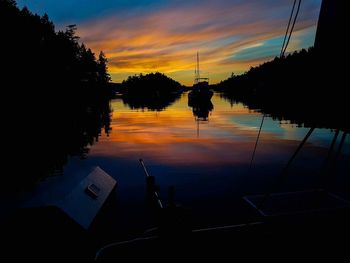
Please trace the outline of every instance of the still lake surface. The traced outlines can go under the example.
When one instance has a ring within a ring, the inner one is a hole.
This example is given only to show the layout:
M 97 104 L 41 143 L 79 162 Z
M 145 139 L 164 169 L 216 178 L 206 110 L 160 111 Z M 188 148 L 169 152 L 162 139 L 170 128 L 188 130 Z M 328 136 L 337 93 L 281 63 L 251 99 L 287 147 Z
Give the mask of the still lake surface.
M 286 121 L 281 121 L 266 117 L 264 122 L 253 165 L 249 166 L 262 117 L 261 113 L 249 109 L 240 103 L 232 104 L 217 93 L 212 98 L 213 109 L 208 112 L 207 120 L 198 119 L 194 110 L 188 104 L 188 94 L 184 92 L 177 101 L 162 111 L 149 111 L 145 109 L 133 109 L 124 103 L 120 97 L 110 101 L 113 111 L 110 134 L 101 134 L 98 142 L 92 146 L 86 159 L 71 158 L 64 169 L 64 175 L 48 179 L 43 185 L 38 187 L 35 199 L 44 200 L 48 203 L 59 195 L 63 196 L 75 184 L 94 166 L 99 166 L 117 180 L 118 184 L 110 205 L 96 221 L 95 227 L 102 236 L 110 235 L 110 239 L 120 236 L 120 239 L 139 235 L 146 229 L 155 225 L 155 219 L 147 204 L 144 172 L 138 160 L 143 158 L 151 176 L 155 176 L 163 202 L 167 203 L 169 186 L 175 187 L 175 201 L 185 207 L 190 209 L 194 227 L 214 226 L 249 221 L 249 213 L 243 212 L 242 199 L 244 195 L 265 193 L 270 190 L 275 181 L 309 129 L 297 126 Z M 350 139 L 347 137 L 331 179 L 324 181 L 322 176 L 323 164 L 335 131 L 324 129 L 316 129 L 291 166 L 285 181 L 273 191 L 290 191 L 328 187 L 342 196 L 349 198 Z M 202 109 L 202 114 L 206 114 L 206 109 Z

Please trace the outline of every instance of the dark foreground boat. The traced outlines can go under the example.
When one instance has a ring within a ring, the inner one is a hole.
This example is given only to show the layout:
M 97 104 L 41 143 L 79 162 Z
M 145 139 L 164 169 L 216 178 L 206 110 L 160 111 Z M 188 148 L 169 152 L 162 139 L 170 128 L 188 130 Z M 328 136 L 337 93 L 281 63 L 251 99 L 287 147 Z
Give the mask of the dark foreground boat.
M 306 191 L 290 193 L 272 194 L 267 198 L 263 195 L 247 196 L 241 199 L 242 207 L 237 213 L 250 214 L 248 219 L 244 223 L 196 229 L 191 228 L 191 214 L 189 210 L 174 204 L 172 193 L 167 206 L 160 199 L 154 177 L 149 175 L 142 160 L 140 160 L 146 175 L 147 191 L 154 207 L 157 220 L 157 227 L 145 231 L 143 235 L 124 241 L 119 241 L 105 245 L 96 252 L 95 262 L 115 262 L 120 260 L 131 262 L 138 260 L 157 262 L 178 262 L 187 259 L 194 259 L 198 261 L 213 259 L 217 262 L 225 262 L 235 258 L 247 260 L 259 258 L 267 258 L 271 261 L 280 262 L 291 258 L 296 259 L 308 257 L 319 259 L 330 256 L 336 261 L 347 255 L 347 244 L 342 240 L 350 234 L 349 220 L 350 216 L 350 203 L 342 198 L 323 190 Z M 262 201 L 266 204 L 261 206 Z
M 68 261 L 79 262 L 90 262 L 93 258 L 95 253 L 94 242 L 91 235 L 91 229 L 96 219 L 116 186 L 116 181 L 109 175 L 99 167 L 95 167 L 87 176 L 85 176 L 72 187 L 70 192 L 62 195 L 58 192 L 51 189 L 54 194 L 52 200 L 47 200 L 45 194 L 40 198 L 33 198 L 37 200 L 23 205 L 18 209 L 7 216 L 0 225 L 0 230 L 3 241 L 0 250 L 2 258 L 9 262 L 25 261 L 44 262 L 64 262 Z M 48 188 L 50 184 L 48 181 Z
M 150 232 L 146 230 L 144 235 L 127 241 L 111 243 L 101 248 L 97 253 L 95 258 L 96 262 L 115 262 L 121 259 L 130 262 L 140 259 L 144 261 L 161 262 L 181 262 L 187 259 L 194 259 L 198 261 L 213 259 L 217 262 L 226 262 L 237 258 L 247 260 L 259 258 L 267 258 L 271 261 L 282 262 L 287 259 L 295 259 L 311 257 L 315 259 L 321 259 L 325 257 L 330 257 L 337 261 L 348 254 L 347 243 L 342 240 L 350 234 L 349 222 L 350 216 L 349 207 L 335 210 L 331 209 L 323 211 L 319 210 L 300 214 L 286 215 L 279 217 L 260 216 L 256 214 L 255 220 L 247 223 L 191 230 L 186 222 L 186 210 L 176 207 L 167 207 L 159 210 L 160 216 L 163 220 L 159 227 Z M 324 199 L 326 203 L 330 200 Z
M 99 201 L 105 200 L 116 183 L 99 175 L 106 183 L 106 189 L 97 181 L 91 179 L 102 172 L 97 170 L 75 187 L 63 200 L 61 205 L 35 209 L 25 209 L 20 212 L 1 230 L 3 242 L 1 256 L 6 261 L 15 262 L 17 258 L 36 261 L 43 259 L 47 262 L 57 261 L 64 262 L 70 261 L 83 262 L 132 262 L 140 259 L 145 262 L 185 262 L 189 259 L 218 262 L 242 261 L 253 260 L 281 262 L 291 260 L 298 262 L 302 259 L 315 261 L 327 259 L 332 262 L 341 262 L 348 257 L 348 239 L 350 232 L 350 211 L 349 202 L 329 191 L 316 189 L 308 191 L 283 193 L 275 192 L 261 195 L 247 196 L 241 200 L 242 208 L 233 212 L 238 215 L 248 212 L 251 216 L 243 223 L 196 229 L 192 228 L 188 210 L 169 202 L 168 206 L 164 206 L 155 190 L 154 179 L 147 174 L 148 191 L 157 206 L 157 228 L 147 231 L 142 235 L 130 240 L 111 243 L 96 249 L 96 245 L 89 241 L 90 236 L 87 229 L 101 206 Z M 335 155 L 339 156 L 341 145 L 345 141 L 346 133 L 345 131 Z M 334 152 L 333 142 L 330 153 Z M 227 211 L 233 208 L 227 205 Z M 334 144 L 338 141 L 335 135 Z

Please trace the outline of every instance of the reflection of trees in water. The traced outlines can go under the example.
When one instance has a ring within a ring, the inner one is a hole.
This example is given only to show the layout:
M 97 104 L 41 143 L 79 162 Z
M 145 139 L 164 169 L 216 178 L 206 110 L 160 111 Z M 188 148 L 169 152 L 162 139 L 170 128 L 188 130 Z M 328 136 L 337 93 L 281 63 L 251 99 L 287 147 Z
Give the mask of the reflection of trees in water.
M 79 37 L 75 33 L 77 29 L 75 25 L 69 25 L 65 31 L 55 31 L 54 25 L 46 14 L 42 16 L 32 14 L 27 8 L 20 9 L 16 7 L 15 1 L 0 1 L 0 23 L 2 55 L 1 89 L 3 102 L 1 106 L 2 115 L 3 139 L 9 142 L 2 149 L 4 153 L 3 162 L 14 164 L 10 166 L 11 173 L 1 174 L 2 180 L 8 182 L 7 187 L 1 190 L 12 190 L 16 187 L 27 186 L 55 171 L 60 170 L 67 160 L 68 156 L 78 156 L 85 157 L 88 151 L 88 146 L 96 141 L 103 127 L 109 132 L 110 115 L 108 82 L 110 78 L 107 71 L 107 61 L 102 51 L 97 58 L 90 48 L 78 42 Z M 23 70 L 18 71 L 18 64 Z
M 350 129 L 350 124 L 345 116 L 347 112 L 344 108 L 346 104 L 336 105 L 331 102 L 327 103 L 325 100 L 321 103 L 314 101 L 313 102 L 309 101 L 307 102 L 302 100 L 290 101 L 273 101 L 268 99 L 252 97 L 248 97 L 224 93 L 220 96 L 227 100 L 231 105 L 240 102 L 247 106 L 250 110 L 256 110 L 273 118 L 281 121 L 286 120 L 301 127 L 313 127 L 320 128 L 339 129 L 349 131 Z
M 69 156 L 77 156 L 85 159 L 89 151 L 89 146 L 95 143 L 101 133 L 102 129 L 108 134 L 110 131 L 111 108 L 108 99 L 100 100 L 92 100 L 85 108 L 80 105 L 71 105 L 63 104 L 59 105 L 58 101 L 46 102 L 40 105 L 36 101 L 36 107 L 31 107 L 25 114 L 24 119 L 18 119 L 14 120 L 17 127 L 24 125 L 23 131 L 16 131 L 8 135 L 8 139 L 15 140 L 12 151 L 12 155 L 9 155 L 5 158 L 10 162 L 19 164 L 13 167 L 13 171 L 12 176 L 5 179 L 13 183 L 19 179 L 20 184 L 15 187 L 26 187 L 39 179 L 55 174 L 59 174 L 63 167 L 66 163 Z M 21 132 L 23 136 L 18 136 Z
M 275 118 L 291 120 L 294 124 L 324 128 L 337 128 L 346 130 L 350 130 L 350 123 L 347 116 L 349 99 L 348 96 L 344 96 L 344 82 L 346 74 L 340 68 L 328 66 L 334 64 L 335 54 L 330 60 L 316 51 L 313 47 L 308 50 L 302 50 L 281 58 L 276 58 L 259 66 L 251 68 L 247 73 L 237 76 L 234 75 L 230 78 L 218 84 L 216 88 L 223 92 L 223 96 L 232 102 L 237 101 L 243 102 L 251 109 L 259 109 Z
M 136 94 L 124 94 L 122 98 L 123 99 L 123 103 L 127 105 L 132 109 L 147 109 L 155 111 L 161 111 L 165 109 L 171 105 L 175 102 L 180 98 L 181 94 L 180 92 L 171 92 L 173 93 L 168 93 L 160 95 L 156 93 Z
M 180 98 L 181 92 L 181 85 L 177 82 L 163 74 L 159 73 L 151 73 L 146 75 L 142 75 L 130 76 L 127 80 L 123 81 L 122 85 L 123 95 L 123 102 L 131 108 L 134 109 L 143 109 L 156 110 L 158 111 L 163 110 L 170 105 Z

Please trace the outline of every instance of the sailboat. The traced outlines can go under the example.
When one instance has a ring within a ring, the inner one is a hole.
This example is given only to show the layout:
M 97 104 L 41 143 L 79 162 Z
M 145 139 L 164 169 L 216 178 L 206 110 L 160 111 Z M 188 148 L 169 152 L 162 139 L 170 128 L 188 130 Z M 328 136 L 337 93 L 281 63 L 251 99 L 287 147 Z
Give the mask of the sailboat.
M 192 90 L 188 95 L 189 101 L 194 101 L 192 100 L 201 101 L 207 101 L 211 99 L 213 95 L 213 90 L 212 92 L 209 88 L 209 78 L 206 78 L 200 77 L 199 60 L 199 54 L 197 51 L 197 67 L 196 65 L 194 84 Z

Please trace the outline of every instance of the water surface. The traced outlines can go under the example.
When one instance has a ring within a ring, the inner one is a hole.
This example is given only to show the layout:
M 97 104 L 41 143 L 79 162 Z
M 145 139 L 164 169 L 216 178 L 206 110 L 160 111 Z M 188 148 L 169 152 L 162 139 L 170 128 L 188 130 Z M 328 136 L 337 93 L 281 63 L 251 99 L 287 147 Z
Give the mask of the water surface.
M 175 201 L 191 210 L 194 227 L 220 225 L 249 220 L 250 214 L 244 215 L 241 202 L 244 195 L 263 193 L 270 191 L 290 191 L 328 187 L 344 196 L 349 190 L 348 176 L 350 155 L 349 146 L 350 142 L 348 136 L 343 149 L 343 154 L 339 157 L 336 169 L 332 173 L 332 180 L 323 180 L 322 174 L 323 166 L 334 132 L 326 129 L 316 129 L 291 166 L 286 180 L 275 188 L 271 187 L 280 175 L 282 170 L 308 131 L 308 128 L 298 127 L 286 121 L 275 120 L 266 116 L 253 163 L 250 167 L 251 158 L 262 117 L 261 113 L 250 110 L 241 103 L 231 104 L 216 94 L 212 97 L 212 110 L 201 109 L 201 116 L 197 117 L 198 111 L 189 107 L 186 92 L 177 101 L 162 111 L 152 111 L 145 109 L 136 109 L 125 104 L 121 98 L 114 99 L 111 103 L 113 110 L 111 125 L 112 130 L 107 134 L 101 134 L 99 141 L 92 147 L 86 160 L 71 158 L 62 177 L 54 179 L 57 192 L 52 190 L 46 194 L 47 200 L 59 192 L 63 193 L 92 167 L 98 165 L 118 181 L 118 186 L 111 205 L 96 223 L 102 225 L 106 233 L 137 235 L 155 224 L 152 212 L 147 206 L 144 174 L 138 160 L 143 158 L 151 175 L 155 176 L 163 202 L 167 203 L 168 187 L 173 186 L 176 192 Z

